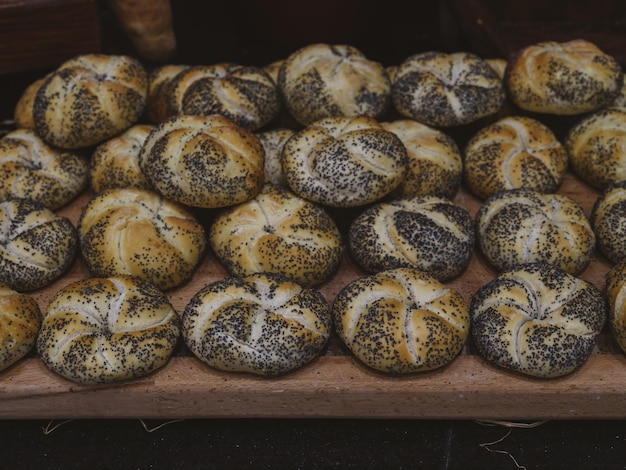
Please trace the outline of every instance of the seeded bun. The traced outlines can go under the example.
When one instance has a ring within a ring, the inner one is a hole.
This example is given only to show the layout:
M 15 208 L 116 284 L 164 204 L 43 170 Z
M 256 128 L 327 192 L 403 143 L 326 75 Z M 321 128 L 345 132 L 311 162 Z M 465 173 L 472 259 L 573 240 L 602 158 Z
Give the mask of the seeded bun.
M 621 349 L 626 354 L 626 260 L 622 260 L 610 269 L 606 278 L 606 292 L 608 299 L 609 306 L 608 317 L 608 324 L 612 335 Z
M 88 162 L 78 154 L 49 146 L 31 129 L 18 129 L 7 134 L 0 141 L 0 173 L 4 176 L 0 180 L 0 200 L 5 200 L 9 198 L 27 198 L 41 203 L 53 210 L 63 207 L 84 190 L 88 183 Z
M 78 247 L 78 240 L 76 229 L 69 219 L 58 215 L 38 202 L 26 199 L 10 199 L 0 203 L 0 224 L 3 233 L 0 243 L 0 282 L 6 284 L 11 288 L 20 292 L 32 291 L 48 285 L 62 276 L 69 268 L 75 259 Z
M 151 191 L 132 188 L 118 188 L 105 191 L 93 197 L 83 209 L 78 226 L 80 245 L 84 261 L 93 277 L 107 277 L 119 275 L 131 275 L 146 280 L 162 290 L 178 287 L 190 279 L 204 254 L 206 246 L 206 236 L 204 228 L 185 207 L 166 199 Z
M 0 371 L 4 370 L 24 357 L 34 348 L 41 324 L 42 318 L 39 306 L 35 299 L 29 295 L 17 292 L 5 284 L 0 283 L 0 321 L 3 325 L 0 329 Z
M 406 117 L 434 127 L 449 127 L 469 124 L 481 118 L 497 113 L 503 104 L 505 97 L 503 84 L 497 73 L 485 60 L 471 53 L 463 52 L 452 53 L 432 52 L 425 52 L 408 57 L 399 65 L 393 82 L 392 93 L 393 104 L 397 112 Z
M 265 157 L 264 167 L 265 181 L 267 183 L 286 186 L 287 184 L 282 171 L 282 151 L 286 142 L 296 131 L 282 127 L 261 132 L 257 134 L 264 149 Z
M 487 199 L 479 209 L 475 218 L 477 239 L 480 249 L 490 263 L 499 270 L 511 269 L 520 264 L 539 262 L 547 262 L 559 267 L 571 275 L 577 275 L 587 267 L 594 253 L 596 238 L 590 223 L 579 204 L 568 196 L 560 194 L 543 194 L 536 191 L 521 189 L 516 189 L 501 192 Z
M 568 167 L 568 154 L 564 147 L 557 139 L 554 133 L 544 124 L 534 119 L 520 116 L 510 116 L 502 119 L 481 129 L 469 141 L 464 152 L 464 173 L 465 181 L 470 191 L 480 198 L 485 199 L 503 190 L 524 188 L 546 193 L 556 192 L 562 182 Z
M 450 280 L 462 274 L 469 264 L 473 252 L 474 238 L 474 226 L 471 216 L 466 210 L 447 199 L 435 196 L 406 197 L 376 204 L 363 211 L 352 223 L 349 230 L 349 239 L 351 254 L 358 264 L 368 272 L 376 272 L 401 267 L 411 267 L 418 268 L 440 281 Z
M 593 207 L 590 220 L 596 237 L 598 247 L 605 256 L 613 263 L 617 263 L 626 258 L 626 180 L 618 183 L 613 184 L 606 188 L 596 201 Z
M 484 358 L 502 367 L 535 377 L 550 378 L 567 375 L 584 362 L 592 352 L 596 338 L 602 329 L 607 315 L 606 300 L 600 291 L 591 284 L 575 277 L 555 266 L 544 263 L 535 263 L 517 267 L 499 274 L 475 293 L 470 304 L 473 343 Z
M 47 143 L 61 148 L 74 149 L 93 146 L 119 134 L 137 122 L 142 116 L 145 110 L 148 85 L 148 76 L 146 71 L 138 60 L 126 56 L 97 54 L 86 54 L 67 61 L 49 75 L 38 91 L 33 104 L 35 128 L 37 132 Z
M 336 297 L 332 307 L 335 331 L 357 358 L 366 365 L 381 372 L 399 374 L 426 371 L 444 366 L 454 359 L 461 351 L 469 334 L 469 313 L 463 297 L 458 293 L 421 271 L 413 268 L 399 268 L 359 278 L 346 285 Z
M 306 287 L 315 286 L 329 279 L 337 271 L 343 252 L 341 234 L 330 215 L 321 207 L 296 195 L 283 187 L 267 184 L 261 193 L 251 200 L 228 209 L 216 216 L 209 230 L 209 240 L 214 253 L 233 275 L 244 276 L 258 272 L 267 272 L 281 274 Z
M 330 336 L 331 324 L 330 307 L 322 294 L 317 290 L 305 288 L 279 275 L 264 273 L 259 273 L 244 277 L 230 277 L 209 284 L 194 295 L 183 312 L 183 337 L 190 350 L 204 363 L 219 370 L 251 373 L 266 376 L 273 376 L 287 373 L 308 363 L 321 354 Z
M 142 377 L 163 366 L 171 356 L 180 336 L 180 320 L 166 296 L 148 282 L 126 276 L 115 276 L 108 278 L 90 278 L 74 282 L 64 287 L 53 297 L 48 306 L 37 342 L 37 350 L 44 364 L 54 372 L 72 381 L 87 384 L 101 384 Z
M 573 115 L 595 111 L 612 103 L 620 91 L 623 81 L 623 75 L 619 63 L 611 56 L 603 52 L 594 44 L 584 40 L 577 39 L 572 41 L 562 42 L 548 41 L 530 45 L 518 51 L 510 61 L 504 80 L 511 100 L 521 109 L 533 112 L 560 115 Z
M 177 75 L 188 68 L 190 66 L 175 64 L 168 64 L 156 68 L 149 73 L 148 78 L 148 87 L 146 109 L 146 117 L 150 123 L 157 124 L 174 115 L 175 113 L 171 106 L 172 84 Z
M 14 118 L 16 129 L 35 129 L 35 125 L 33 113 L 33 105 L 36 95 L 40 88 L 47 78 L 46 76 L 36 80 L 29 84 L 20 97 L 16 105 L 14 112 Z
M 324 205 L 335 207 L 359 207 L 378 200 L 394 191 L 403 181 L 408 171 L 408 158 L 406 149 L 401 140 L 392 132 L 385 130 L 375 119 L 364 116 L 351 117 L 343 116 L 323 119 L 314 123 L 299 131 L 285 143 L 282 155 L 282 164 L 283 174 L 290 188 L 298 195 Z
M 340 116 L 368 116 L 377 119 L 386 112 L 391 102 L 391 85 L 384 68 L 380 63 L 368 59 L 361 51 L 350 45 L 332 45 L 319 43 L 306 46 L 294 52 L 285 59 L 278 73 L 278 86 L 283 98 L 284 104 L 294 119 L 304 127 L 324 118 Z
M 492 58 L 488 59 L 485 59 L 488 64 L 495 70 L 498 76 L 502 80 L 504 80 L 506 69 L 508 65 L 508 61 L 506 59 L 498 58 Z

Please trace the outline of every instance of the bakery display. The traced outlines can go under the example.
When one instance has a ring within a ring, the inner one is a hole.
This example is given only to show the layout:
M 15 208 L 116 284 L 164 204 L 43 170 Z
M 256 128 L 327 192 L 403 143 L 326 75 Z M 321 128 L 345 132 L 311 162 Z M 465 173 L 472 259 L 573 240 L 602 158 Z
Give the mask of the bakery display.
M 609 185 L 596 200 L 592 209 L 590 220 L 593 229 L 596 236 L 597 245 L 601 252 L 613 263 L 617 263 L 626 257 L 626 180 Z
M 78 240 L 76 229 L 69 219 L 58 215 L 42 204 L 28 199 L 8 199 L 0 203 L 0 282 L 19 292 L 33 291 L 48 285 L 62 277 L 72 265 L 77 254 Z
M 607 274 L 606 279 L 606 287 L 605 289 L 608 300 L 608 323 L 612 336 L 615 340 L 623 352 L 626 353 L 626 260 L 622 260 L 611 268 Z
M 442 367 L 454 359 L 461 351 L 469 334 L 469 314 L 465 301 L 461 295 L 418 269 L 410 268 L 397 268 L 358 278 L 344 286 L 333 301 L 332 310 L 335 331 L 354 355 L 367 366 L 384 373 L 403 374 L 430 370 Z
M 601 292 L 593 285 L 569 274 L 556 266 L 545 263 L 531 263 L 502 272 L 482 287 L 473 295 L 470 306 L 471 320 L 471 338 L 479 353 L 489 361 L 501 367 L 535 377 L 548 378 L 560 377 L 569 374 L 587 360 L 595 344 L 595 339 L 601 331 L 607 316 L 607 303 Z
M 377 272 L 402 267 L 410 267 L 420 269 L 440 281 L 448 281 L 462 274 L 468 266 L 473 252 L 475 235 L 473 221 L 468 211 L 448 199 L 436 196 L 398 198 L 376 204 L 367 208 L 352 221 L 348 235 L 351 255 L 366 272 Z
M 403 116 L 434 127 L 449 127 L 465 125 L 498 112 L 506 99 L 502 81 L 495 70 L 483 59 L 476 55 L 468 52 L 445 53 L 441 52 L 424 52 L 407 57 L 398 67 L 393 81 L 392 98 L 394 109 Z
M 179 339 L 181 329 L 178 315 L 164 294 L 150 283 L 130 276 L 114 276 L 105 278 L 94 277 L 73 282 L 60 289 L 48 305 L 36 343 L 38 353 L 47 368 L 65 378 L 83 384 L 102 384 L 143 377 L 165 365 L 173 353 Z
M 535 119 L 521 116 L 508 116 L 483 128 L 473 135 L 465 147 L 463 159 L 465 182 L 469 190 L 483 200 L 501 191 L 522 188 L 547 193 L 557 192 L 568 168 L 568 154 L 565 148 L 550 129 L 546 125 Z
M 521 109 L 532 112 L 559 115 L 575 115 L 595 111 L 612 103 L 616 98 L 622 86 L 624 78 L 620 65 L 612 56 L 604 52 L 593 43 L 583 39 L 574 39 L 567 41 L 546 41 L 528 45 L 517 52 L 509 61 L 504 80 L 510 99 Z
M 107 277 L 119 275 L 131 275 L 149 282 L 162 290 L 174 289 L 189 280 L 203 257 L 207 245 L 205 229 L 186 207 L 164 198 L 153 191 L 134 188 L 114 188 L 92 196 L 83 209 L 78 224 L 78 231 L 81 254 L 91 275 L 95 277 Z
M 534 262 L 543 262 L 550 263 L 561 268 L 570 274 L 577 275 L 587 267 L 593 255 L 596 244 L 596 238 L 590 223 L 581 206 L 571 197 L 561 194 L 547 194 L 525 189 L 515 189 L 500 192 L 486 200 L 479 209 L 475 218 L 477 243 L 481 251 L 488 261 L 499 270 L 513 269 L 517 265 Z
M 193 296 L 184 310 L 182 318 L 182 334 L 185 342 L 194 355 L 204 363 L 216 369 L 232 372 L 243 372 L 266 376 L 283 375 L 308 363 L 320 355 L 330 336 L 331 324 L 330 305 L 319 291 L 305 288 L 277 274 L 259 273 L 244 277 L 228 277 L 205 286 Z
M 306 287 L 315 286 L 330 279 L 337 271 L 343 252 L 343 243 L 341 234 L 334 221 L 324 208 L 298 196 L 286 188 L 270 184 L 266 184 L 263 190 L 251 200 L 227 209 L 216 216 L 210 227 L 208 236 L 213 251 L 232 275 L 245 276 L 259 272 L 278 273 Z

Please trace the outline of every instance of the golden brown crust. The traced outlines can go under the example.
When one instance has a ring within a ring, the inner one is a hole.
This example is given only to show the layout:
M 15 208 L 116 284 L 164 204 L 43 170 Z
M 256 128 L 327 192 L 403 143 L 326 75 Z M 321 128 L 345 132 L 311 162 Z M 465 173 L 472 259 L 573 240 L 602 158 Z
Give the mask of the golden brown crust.
M 623 260 L 612 267 L 607 274 L 606 283 L 606 294 L 609 302 L 608 323 L 612 335 L 621 349 L 626 353 L 626 260 Z
M 47 76 L 40 78 L 29 84 L 20 97 L 16 105 L 14 112 L 14 119 L 16 128 L 21 129 L 35 129 L 35 125 L 33 113 L 33 104 L 37 93 L 47 78 Z
M 626 181 L 622 181 L 608 186 L 599 196 L 593 206 L 590 220 L 595 233 L 598 247 L 605 256 L 613 263 L 617 263 L 626 258 Z
M 189 67 L 188 65 L 170 64 L 164 65 L 153 70 L 148 77 L 148 87 L 146 109 L 146 117 L 152 124 L 157 124 L 174 115 L 176 111 L 171 108 L 170 99 L 172 92 L 172 84 L 177 75 Z

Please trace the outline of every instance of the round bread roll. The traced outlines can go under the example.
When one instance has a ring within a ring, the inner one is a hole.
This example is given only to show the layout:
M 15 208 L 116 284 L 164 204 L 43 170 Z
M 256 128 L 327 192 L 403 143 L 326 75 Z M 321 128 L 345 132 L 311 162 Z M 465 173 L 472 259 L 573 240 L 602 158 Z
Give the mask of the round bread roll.
M 222 63 L 208 66 L 192 66 L 182 71 L 173 78 L 171 86 L 170 103 L 171 109 L 177 114 L 204 116 L 220 114 L 225 116 L 241 127 L 253 131 L 261 128 L 273 120 L 279 113 L 281 104 L 277 86 L 262 68 L 228 63 Z
M 349 230 L 349 241 L 351 253 L 356 262 L 368 272 L 376 272 L 401 267 L 411 267 L 418 268 L 440 281 L 446 281 L 456 277 L 463 273 L 469 264 L 473 252 L 474 240 L 474 225 L 469 212 L 448 199 L 435 196 L 406 197 L 376 204 L 371 206 L 354 219 Z
M 485 127 L 472 136 L 466 146 L 464 153 L 464 179 L 469 190 L 483 200 L 503 190 L 524 188 L 544 193 L 552 193 L 557 191 L 563 180 L 568 167 L 568 155 L 566 149 L 557 139 L 555 135 L 547 126 L 532 118 L 517 116 L 503 118 L 492 124 Z
M 441 367 L 452 361 L 461 351 L 468 337 L 470 328 L 468 308 L 462 296 L 425 273 L 415 268 L 398 268 L 355 279 L 345 286 L 336 297 L 332 307 L 335 330 L 340 338 L 358 359 L 366 365 L 381 372 L 399 374 L 426 371 Z
M 422 196 L 433 195 L 450 198 L 454 196 L 461 184 L 463 171 L 463 164 L 461 152 L 452 137 L 438 130 L 415 121 L 402 119 L 390 122 L 380 123 L 383 128 L 396 134 L 405 146 L 409 160 L 408 173 L 396 191 L 400 196 Z
M 233 275 L 244 276 L 258 272 L 267 272 L 281 274 L 306 287 L 315 286 L 327 280 L 337 271 L 343 252 L 341 235 L 331 216 L 321 207 L 296 195 L 283 187 L 267 184 L 259 195 L 251 200 L 228 209 L 216 216 L 209 230 L 209 240 L 214 253 Z
M 615 263 L 619 262 L 626 257 L 626 180 L 608 186 L 596 200 L 591 212 L 590 222 L 596 236 L 597 245 L 600 250 L 611 262 Z
M 118 275 L 131 275 L 146 280 L 162 290 L 178 287 L 190 279 L 205 253 L 206 235 L 204 228 L 186 208 L 151 191 L 133 188 L 115 188 L 103 192 L 93 197 L 85 206 L 79 220 L 78 227 L 80 246 L 84 260 L 93 277 L 108 277 Z
M 380 199 L 394 191 L 403 181 L 408 171 L 408 158 L 406 148 L 400 139 L 392 132 L 385 130 L 375 119 L 364 116 L 343 116 L 323 119 L 312 124 L 292 136 L 284 145 L 282 156 L 282 164 L 283 174 L 290 188 L 298 195 L 324 205 L 334 207 L 353 207 L 362 206 Z
M 463 52 L 452 53 L 432 52 L 424 52 L 408 57 L 398 67 L 392 88 L 392 98 L 395 109 L 402 115 L 434 127 L 448 127 L 464 125 L 498 112 L 504 102 L 505 96 L 503 84 L 496 71 L 483 59 L 471 53 Z
M 72 381 L 84 384 L 101 384 L 142 377 L 165 365 L 173 353 L 180 336 L 180 319 L 165 295 L 148 282 L 128 276 L 114 276 L 107 278 L 92 278 L 80 280 L 67 285 L 54 296 L 48 305 L 37 341 L 37 350 L 43 362 L 50 370 Z
M 38 91 L 33 104 L 34 122 L 37 133 L 48 143 L 61 148 L 72 149 L 92 146 L 117 135 L 136 123 L 144 113 L 146 104 L 148 84 L 148 76 L 146 71 L 136 59 L 121 55 L 86 54 L 67 61 L 49 75 Z
M 35 126 L 33 112 L 33 104 L 37 93 L 42 85 L 48 77 L 47 74 L 46 76 L 38 79 L 29 84 L 20 97 L 16 105 L 14 112 L 14 118 L 16 129 L 35 129 Z
M 32 129 L 18 129 L 7 134 L 0 141 L 0 172 L 4 176 L 0 181 L 0 200 L 5 200 L 9 198 L 27 198 L 41 203 L 53 210 L 59 209 L 67 204 L 84 190 L 88 183 L 88 176 L 89 168 L 88 161 L 80 155 L 49 146 Z
M 281 67 L 285 60 L 286 59 L 280 59 L 264 66 L 263 69 L 276 85 L 278 85 L 278 75 Z
M 282 151 L 286 142 L 295 132 L 293 129 L 282 128 L 268 130 L 257 134 L 264 149 L 265 156 L 264 167 L 265 182 L 280 185 L 286 186 L 287 184 L 282 171 Z
M 549 41 L 532 44 L 520 50 L 511 58 L 504 79 L 510 99 L 521 109 L 533 112 L 560 115 L 572 115 L 590 112 L 611 104 L 617 96 L 623 82 L 623 75 L 619 63 L 611 56 L 603 52 L 594 44 L 585 40 L 576 39 L 564 42 Z
M 305 288 L 279 275 L 266 273 L 258 273 L 241 278 L 237 276 L 223 279 L 207 285 L 194 295 L 184 310 L 182 321 L 182 335 L 187 346 L 200 360 L 214 368 L 225 371 L 246 372 L 266 376 L 273 376 L 287 373 L 308 363 L 321 354 L 330 336 L 331 326 L 331 316 L 330 307 L 324 296 L 317 290 Z
M 607 108 L 587 116 L 572 127 L 567 134 L 564 143 L 569 155 L 569 161 L 571 170 L 587 183 L 596 188 L 603 189 L 610 184 L 626 179 L 626 108 Z
M 78 239 L 76 229 L 69 219 L 58 215 L 38 202 L 26 199 L 10 199 L 0 203 L 0 225 L 1 229 L 0 242 L 0 282 L 7 284 L 11 288 L 20 292 L 32 291 L 48 285 L 61 277 L 74 262 L 78 247 Z
M 138 164 L 139 153 L 149 134 L 155 127 L 151 125 L 138 124 L 133 126 L 119 136 L 111 138 L 98 146 L 92 155 L 90 162 L 89 179 L 92 190 L 97 193 L 110 189 L 120 187 L 133 187 L 143 189 L 152 189 L 150 184 Z
M 172 84 L 177 75 L 188 68 L 190 66 L 175 64 L 169 64 L 158 67 L 148 74 L 148 85 L 146 109 L 146 117 L 150 123 L 157 124 L 174 115 L 175 111 L 171 107 Z
M 368 59 L 361 51 L 352 46 L 317 43 L 306 46 L 294 52 L 285 59 L 278 73 L 278 86 L 287 109 L 296 121 L 305 127 L 323 118 L 342 116 L 366 116 L 377 118 L 383 115 L 389 107 L 391 96 L 391 84 L 382 64 Z
M 555 266 L 545 263 L 533 263 L 519 266 L 499 274 L 475 293 L 470 304 L 472 340 L 480 354 L 489 361 L 502 367 L 535 377 L 550 378 L 563 376 L 570 373 L 584 362 L 592 352 L 596 338 L 602 329 L 607 315 L 606 300 L 600 291 L 591 284 L 575 277 Z
M 157 125 L 147 138 L 139 154 L 139 165 L 146 178 L 155 190 L 168 199 L 193 207 L 212 208 L 223 207 L 240 203 L 250 199 L 260 192 L 264 182 L 264 150 L 258 136 L 237 125 L 222 115 L 202 116 L 177 115 Z
M 533 262 L 548 262 L 575 276 L 585 269 L 593 256 L 596 238 L 590 223 L 579 204 L 568 196 L 560 194 L 545 194 L 526 189 L 505 190 L 487 199 L 480 207 L 475 218 L 477 240 L 480 249 L 490 263 L 499 270 L 511 269 L 518 265 Z
M 15 291 L 5 284 L 0 283 L 0 371 L 4 370 L 24 357 L 34 348 L 41 324 L 42 318 L 39 306 L 35 299 L 29 295 Z
M 613 337 L 622 351 L 626 353 L 626 260 L 622 260 L 610 269 L 607 274 L 606 281 L 606 292 L 609 306 L 608 313 L 608 324 Z

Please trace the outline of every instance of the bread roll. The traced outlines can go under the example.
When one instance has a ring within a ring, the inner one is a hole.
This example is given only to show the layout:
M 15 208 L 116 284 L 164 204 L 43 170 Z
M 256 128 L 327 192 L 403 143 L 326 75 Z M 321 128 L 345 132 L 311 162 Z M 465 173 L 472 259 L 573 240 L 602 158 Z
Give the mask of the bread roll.
M 46 76 L 36 80 L 29 84 L 20 97 L 16 105 L 14 112 L 14 118 L 16 129 L 35 129 L 35 126 L 33 112 L 33 105 L 36 95 L 40 88 L 47 78 Z
M 286 186 L 287 183 L 282 170 L 282 151 L 286 142 L 296 131 L 285 128 L 275 128 L 257 134 L 263 147 L 265 156 L 264 167 L 265 182 L 280 185 Z
M 606 282 L 606 291 L 609 306 L 608 313 L 608 324 L 612 335 L 623 352 L 626 353 L 626 260 L 622 260 L 611 268 L 607 273 Z
M 472 340 L 481 355 L 489 361 L 502 367 L 535 377 L 552 378 L 567 375 L 584 362 L 592 352 L 596 338 L 602 329 L 607 315 L 606 300 L 600 291 L 591 284 L 575 277 L 555 266 L 545 263 L 532 263 L 502 272 L 475 293 L 470 303 Z
M 264 150 L 258 137 L 221 115 L 203 116 L 192 116 L 178 115 L 164 121 L 153 130 L 146 140 L 139 154 L 139 164 L 142 171 L 154 189 L 166 198 L 194 207 L 211 208 L 223 207 L 240 203 L 250 199 L 260 192 L 264 181 Z
M 498 58 L 493 58 L 489 59 L 485 59 L 488 64 L 495 70 L 498 76 L 502 80 L 504 80 L 506 69 L 508 65 L 508 61 L 506 59 Z
M 335 330 L 341 339 L 357 358 L 366 365 L 381 372 L 399 374 L 426 371 L 441 367 L 452 361 L 461 351 L 469 334 L 469 312 L 462 296 L 421 271 L 413 268 L 398 268 L 355 279 L 345 286 L 336 297 L 332 307 Z
M 33 104 L 35 129 L 48 144 L 68 149 L 74 149 L 93 146 L 119 134 L 137 122 L 145 111 L 148 84 L 147 72 L 137 60 L 123 55 L 86 54 L 67 61 L 49 75 L 38 91 Z
M 84 190 L 88 183 L 89 164 L 86 159 L 75 153 L 49 146 L 31 129 L 18 129 L 7 134 L 0 141 L 0 172 L 3 176 L 0 180 L 0 200 L 5 200 L 9 198 L 27 198 L 41 203 L 53 210 L 59 209 L 67 204 Z
M 236 276 L 216 281 L 204 287 L 191 298 L 183 313 L 183 337 L 190 350 L 204 363 L 219 370 L 251 373 L 266 376 L 273 376 L 287 373 L 308 363 L 321 354 L 330 336 L 331 324 L 330 307 L 322 294 L 317 290 L 305 288 L 279 275 L 263 273 L 242 277 Z
M 27 294 L 19 293 L 5 284 L 0 283 L 0 371 L 4 370 L 24 357 L 34 348 L 41 324 L 42 318 L 39 306 L 34 297 Z
M 44 364 L 52 371 L 72 381 L 84 384 L 101 384 L 142 377 L 162 367 L 172 354 L 180 336 L 180 320 L 166 296 L 148 282 L 128 276 L 114 276 L 109 278 L 92 278 L 76 281 L 64 287 L 53 297 L 48 306 L 37 341 L 37 350 Z
M 434 127 L 448 127 L 464 125 L 498 112 L 504 101 L 505 95 L 502 81 L 494 69 L 483 59 L 471 53 L 465 52 L 450 53 L 434 52 L 424 52 L 408 57 L 399 65 L 393 82 L 392 97 L 394 108 L 403 116 Z
M 85 206 L 79 220 L 78 227 L 80 246 L 84 261 L 93 277 L 107 277 L 119 275 L 131 275 L 146 280 L 162 290 L 178 287 L 190 279 L 204 254 L 206 246 L 206 234 L 204 228 L 186 208 L 151 191 L 132 188 L 118 188 L 105 191 L 93 197 Z
M 139 153 L 149 134 L 155 126 L 142 124 L 136 124 L 119 136 L 111 138 L 98 146 L 92 155 L 90 162 L 89 179 L 92 190 L 97 193 L 109 189 L 120 187 L 133 187 L 143 189 L 152 189 L 150 185 L 138 164 Z
M 568 131 L 564 143 L 569 155 L 569 161 L 571 170 L 587 183 L 596 188 L 603 189 L 610 184 L 626 179 L 626 108 L 608 108 L 596 112 L 583 118 Z
M 304 127 L 324 118 L 342 116 L 366 116 L 379 119 L 387 110 L 391 102 L 391 85 L 384 68 L 380 63 L 370 60 L 358 49 L 349 45 L 333 45 L 318 43 L 305 46 L 289 55 L 284 61 L 278 75 L 278 85 L 286 107 L 295 120 Z
M 67 271 L 74 261 L 78 246 L 78 240 L 76 229 L 69 219 L 58 215 L 38 202 L 26 199 L 10 199 L 0 203 L 0 225 L 2 232 L 0 239 L 0 282 L 20 292 L 32 291 L 48 285 L 61 277 Z
M 208 66 L 192 66 L 182 71 L 172 79 L 170 101 L 171 109 L 177 114 L 204 116 L 216 114 L 224 115 L 238 125 L 250 131 L 258 130 L 273 120 L 279 113 L 281 106 L 278 90 L 275 84 L 262 68 L 228 63 L 222 63 Z
M 408 158 L 406 149 L 401 140 L 393 133 L 384 129 L 375 119 L 364 116 L 351 117 L 343 116 L 323 119 L 314 123 L 299 131 L 285 143 L 282 155 L 282 164 L 283 174 L 290 188 L 298 195 L 324 205 L 335 207 L 359 207 L 378 200 L 394 191 L 403 182 L 408 170 Z
M 408 172 L 403 181 L 395 192 L 402 196 L 424 196 L 431 195 L 452 198 L 460 187 L 463 171 L 463 164 L 461 152 L 452 137 L 438 130 L 412 120 L 401 119 L 390 122 L 382 122 L 381 127 L 397 135 L 405 146 L 409 162 Z
M 490 263 L 499 270 L 511 269 L 518 265 L 533 262 L 547 262 L 559 267 L 571 275 L 577 275 L 588 266 L 595 248 L 596 238 L 590 223 L 579 204 L 568 196 L 560 194 L 545 194 L 525 189 L 516 189 L 501 192 L 487 199 L 479 209 L 475 217 L 477 239 L 480 249 Z
M 148 85 L 146 109 L 146 117 L 150 123 L 157 124 L 176 114 L 176 111 L 172 107 L 171 99 L 172 91 L 172 83 L 177 75 L 188 68 L 190 66 L 178 64 L 168 64 L 156 68 L 149 73 L 148 78 Z
M 263 69 L 268 75 L 277 86 L 278 84 L 278 77 L 279 71 L 281 67 L 285 60 L 286 59 L 281 59 L 270 63 L 263 67 Z
M 296 195 L 283 187 L 267 184 L 259 195 L 251 200 L 228 209 L 218 214 L 211 225 L 209 232 L 209 240 L 214 253 L 233 275 L 244 276 L 258 272 L 267 272 L 281 274 L 306 287 L 315 286 L 327 280 L 337 271 L 343 252 L 341 235 L 331 216 L 321 207 Z
M 369 272 L 376 272 L 401 267 L 411 267 L 418 268 L 441 281 L 451 280 L 463 273 L 469 264 L 473 252 L 474 240 L 474 226 L 471 216 L 466 210 L 447 199 L 435 196 L 406 197 L 376 204 L 368 208 L 355 218 L 349 229 L 349 242 L 352 255 L 359 265 Z
M 505 83 L 510 99 L 521 109 L 533 112 L 560 115 L 573 115 L 595 111 L 612 103 L 618 94 L 623 82 L 623 75 L 619 63 L 611 56 L 603 52 L 593 43 L 580 39 L 562 42 L 549 41 L 528 45 L 516 53 L 511 59 L 505 75 Z
M 531 118 L 519 116 L 511 116 L 499 120 L 475 133 L 466 145 L 464 153 L 464 178 L 469 190 L 481 199 L 485 199 L 503 190 L 524 188 L 544 193 L 552 193 L 557 191 L 563 180 L 568 167 L 568 155 L 565 148 L 550 129 L 541 122 Z
M 596 236 L 597 245 L 601 252 L 613 263 L 619 262 L 626 257 L 626 181 L 622 181 L 608 186 L 596 200 L 593 207 L 590 219 L 592 227 Z

